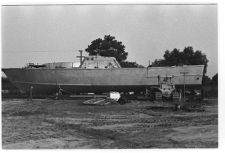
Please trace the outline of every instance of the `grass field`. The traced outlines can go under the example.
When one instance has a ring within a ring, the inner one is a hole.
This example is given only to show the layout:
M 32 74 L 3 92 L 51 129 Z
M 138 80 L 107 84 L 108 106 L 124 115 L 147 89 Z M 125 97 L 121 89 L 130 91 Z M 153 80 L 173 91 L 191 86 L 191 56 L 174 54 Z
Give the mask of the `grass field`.
M 183 111 L 185 110 L 174 111 L 173 107 L 169 103 L 142 101 L 133 100 L 124 105 L 117 104 L 102 106 L 95 106 L 83 105 L 81 100 L 50 100 L 44 99 L 40 100 L 36 99 L 31 102 L 24 99 L 3 99 L 2 104 L 2 143 L 3 149 L 26 149 L 49 148 L 125 148 L 218 148 L 218 110 L 217 99 L 209 99 L 204 101 L 202 110 Z

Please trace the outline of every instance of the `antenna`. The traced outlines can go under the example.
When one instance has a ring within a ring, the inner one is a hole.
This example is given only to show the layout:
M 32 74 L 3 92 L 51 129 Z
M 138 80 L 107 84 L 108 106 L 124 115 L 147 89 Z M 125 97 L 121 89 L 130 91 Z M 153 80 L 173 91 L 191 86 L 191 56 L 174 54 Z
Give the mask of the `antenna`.
M 85 56 L 82 56 L 82 52 L 84 51 L 81 50 L 77 50 L 80 52 L 80 56 L 76 56 L 79 58 L 80 58 L 80 68 L 82 63 L 82 58 Z

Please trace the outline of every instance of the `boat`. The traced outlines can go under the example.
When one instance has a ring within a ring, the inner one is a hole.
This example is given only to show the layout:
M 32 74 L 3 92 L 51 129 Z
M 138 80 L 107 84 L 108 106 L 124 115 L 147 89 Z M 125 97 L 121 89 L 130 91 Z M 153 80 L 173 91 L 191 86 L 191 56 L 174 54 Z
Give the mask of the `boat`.
M 179 66 L 157 67 L 152 67 L 150 66 L 142 68 L 122 68 L 117 60 L 113 57 L 92 56 L 88 56 L 84 57 L 81 54 L 79 67 L 75 62 L 57 62 L 53 63 L 37 64 L 29 63 L 26 67 L 22 68 L 7 68 L 1 69 L 6 75 L 9 80 L 19 89 L 21 93 L 28 93 L 32 89 L 33 93 L 41 93 L 48 94 L 57 92 L 59 89 L 71 94 L 90 93 L 104 93 L 112 91 L 119 92 L 140 92 L 152 87 L 158 87 L 160 83 L 168 80 L 173 83 L 176 88 L 183 88 L 184 84 L 186 87 L 201 87 L 203 74 L 204 65 L 187 65 Z

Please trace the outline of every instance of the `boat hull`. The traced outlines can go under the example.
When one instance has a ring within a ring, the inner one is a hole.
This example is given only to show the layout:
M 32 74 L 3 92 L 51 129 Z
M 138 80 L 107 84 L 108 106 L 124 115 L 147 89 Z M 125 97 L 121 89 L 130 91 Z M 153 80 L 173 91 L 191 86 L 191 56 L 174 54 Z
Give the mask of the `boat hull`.
M 185 85 L 187 86 L 201 86 L 202 80 L 203 70 L 204 66 L 200 65 L 196 66 L 176 67 L 163 67 L 141 68 L 128 68 L 106 69 L 77 69 L 73 68 L 61 69 L 23 69 L 15 68 L 3 69 L 3 71 L 12 83 L 24 93 L 29 92 L 31 86 L 33 86 L 33 93 L 52 93 L 56 92 L 60 88 L 69 93 L 99 93 L 112 91 L 116 91 L 120 92 L 124 91 L 142 91 L 149 87 L 158 86 L 159 81 L 163 81 L 164 78 L 170 77 L 172 78 L 172 82 L 178 87 Z M 187 72 L 184 76 L 184 71 Z

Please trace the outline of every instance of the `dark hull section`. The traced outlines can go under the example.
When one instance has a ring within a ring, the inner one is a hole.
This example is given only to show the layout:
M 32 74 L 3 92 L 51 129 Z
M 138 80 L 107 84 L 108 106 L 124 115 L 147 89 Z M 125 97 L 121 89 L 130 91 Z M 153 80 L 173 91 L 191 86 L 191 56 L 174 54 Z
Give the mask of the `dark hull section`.
M 183 67 L 140 68 L 129 68 L 107 69 L 19 69 L 15 68 L 9 69 L 2 69 L 12 83 L 24 93 L 29 92 L 31 85 L 33 88 L 33 93 L 41 93 L 48 94 L 57 92 L 61 88 L 64 92 L 72 94 L 77 93 L 100 93 L 112 91 L 125 92 L 133 91 L 137 92 L 141 91 L 145 91 L 146 88 L 154 87 L 158 86 L 158 82 L 163 80 L 167 77 L 172 76 L 172 81 L 178 88 L 182 88 L 182 87 L 185 82 L 186 88 L 191 87 L 197 86 L 201 87 L 202 80 L 203 66 L 190 66 L 185 68 L 185 72 L 188 71 L 188 75 L 184 77 L 181 72 L 184 71 Z

